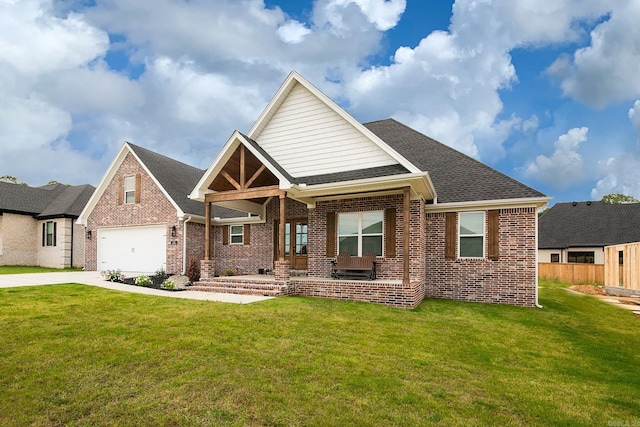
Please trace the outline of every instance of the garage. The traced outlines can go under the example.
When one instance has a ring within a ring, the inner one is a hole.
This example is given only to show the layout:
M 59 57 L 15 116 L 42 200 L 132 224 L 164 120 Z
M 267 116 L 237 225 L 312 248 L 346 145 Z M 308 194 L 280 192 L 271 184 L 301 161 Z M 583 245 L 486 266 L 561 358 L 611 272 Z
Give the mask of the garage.
M 125 272 L 139 272 L 152 273 L 161 268 L 166 270 L 166 226 L 129 227 L 102 229 L 97 229 L 97 267 L 101 271 L 118 269 Z

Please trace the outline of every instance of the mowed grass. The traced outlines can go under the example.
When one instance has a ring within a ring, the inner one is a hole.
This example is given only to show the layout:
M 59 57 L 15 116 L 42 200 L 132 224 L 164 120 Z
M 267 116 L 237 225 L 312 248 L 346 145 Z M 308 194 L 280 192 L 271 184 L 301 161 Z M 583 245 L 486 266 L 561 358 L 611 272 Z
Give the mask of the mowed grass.
M 52 272 L 75 271 L 83 271 L 79 268 L 72 268 L 60 269 L 43 267 L 35 266 L 0 266 L 0 274 L 18 274 L 37 273 Z
M 416 310 L 404 310 L 369 304 L 295 297 L 284 297 L 246 306 L 129 294 L 76 284 L 0 289 L 0 425 L 171 425 L 365 425 L 634 425 L 640 422 L 640 320 L 630 312 L 562 289 L 561 285 L 545 282 L 540 290 L 544 310 L 428 299 Z

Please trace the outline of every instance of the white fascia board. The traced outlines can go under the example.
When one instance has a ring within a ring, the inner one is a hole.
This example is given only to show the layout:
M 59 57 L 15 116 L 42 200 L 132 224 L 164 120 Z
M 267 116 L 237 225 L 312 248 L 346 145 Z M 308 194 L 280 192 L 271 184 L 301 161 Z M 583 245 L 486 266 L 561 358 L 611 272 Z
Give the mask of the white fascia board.
M 308 90 L 330 108 L 370 140 L 377 145 L 391 157 L 408 170 L 413 173 L 420 173 L 422 171 L 401 155 L 354 118 L 334 101 L 318 89 L 298 73 L 296 71 L 292 71 L 249 131 L 248 136 L 255 140 L 264 127 L 266 120 L 269 120 L 282 103 L 293 87 L 296 83 L 300 84 Z
M 208 188 L 229 159 L 233 154 L 236 148 L 241 144 L 253 154 L 277 177 L 280 183 L 280 188 L 287 189 L 291 186 L 288 180 L 247 141 L 240 132 L 236 130 L 228 140 L 218 154 L 196 186 L 188 197 L 193 200 L 204 202 L 206 194 L 215 193 Z
M 181 217 L 185 215 L 185 214 L 182 210 L 168 193 L 165 189 L 147 167 L 141 160 L 137 155 L 133 149 L 130 149 L 130 151 L 135 158 L 145 171 L 152 179 L 155 184 L 159 187 L 161 191 L 174 207 L 177 213 L 177 217 Z M 124 143 L 128 146 L 126 142 Z
M 280 189 L 289 189 L 292 185 L 287 178 L 286 178 L 257 150 L 238 132 L 238 138 L 245 146 L 259 161 L 265 165 L 267 169 L 271 172 L 277 177 L 279 181 L 279 185 Z
M 193 200 L 204 202 L 204 198 L 205 194 L 213 192 L 208 188 L 214 178 L 230 157 L 239 143 L 237 139 L 239 135 L 239 131 L 234 131 L 234 132 L 216 156 L 194 189 L 188 197 Z
M 119 151 L 110 165 L 87 203 L 76 221 L 77 224 L 87 226 L 88 217 L 101 197 L 125 158 L 127 153 L 132 151 L 125 140 Z
M 421 172 L 419 173 L 412 173 L 357 180 L 334 183 L 311 185 L 306 186 L 301 184 L 293 185 L 290 191 L 292 198 L 296 198 L 307 201 L 311 198 L 339 195 L 368 191 L 379 191 L 411 186 L 412 190 L 412 199 L 435 199 L 437 196 L 427 172 Z
M 544 207 L 553 198 L 549 197 L 534 197 L 530 198 L 509 199 L 489 200 L 483 200 L 452 203 L 440 203 L 432 205 L 426 205 L 425 210 L 427 213 L 442 212 L 483 210 L 494 209 L 519 208 L 526 207 L 534 207 L 538 209 Z

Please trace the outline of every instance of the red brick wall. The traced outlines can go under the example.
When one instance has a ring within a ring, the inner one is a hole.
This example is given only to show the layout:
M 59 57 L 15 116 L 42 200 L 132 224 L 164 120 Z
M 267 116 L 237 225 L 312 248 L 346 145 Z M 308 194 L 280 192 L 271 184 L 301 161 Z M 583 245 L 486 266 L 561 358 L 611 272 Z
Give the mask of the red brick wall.
M 215 261 L 215 274 L 222 274 L 228 267 L 234 270 L 239 274 L 257 274 L 259 269 L 273 269 L 274 241 L 274 222 L 279 219 L 279 199 L 274 198 L 267 206 L 265 223 L 251 224 L 250 239 L 250 244 L 246 245 L 234 244 L 223 245 L 223 234 L 225 227 L 221 226 L 213 227 L 213 257 Z M 305 204 L 287 198 L 286 203 L 286 216 L 287 220 L 307 218 L 308 210 Z
M 97 270 L 97 234 L 96 230 L 100 228 L 165 224 L 167 228 L 167 263 L 166 270 L 170 273 L 177 273 L 182 271 L 182 240 L 183 228 L 177 217 L 176 210 L 152 179 L 144 170 L 131 153 L 128 153 L 87 220 L 87 230 L 92 230 L 92 240 L 86 240 L 85 251 L 85 270 Z M 140 204 L 124 204 L 118 205 L 119 179 L 137 174 L 141 174 L 141 181 Z M 176 237 L 171 237 L 171 226 L 176 226 Z
M 536 271 L 536 255 L 535 236 L 537 216 L 535 208 L 521 208 L 517 209 L 501 209 L 499 216 L 499 260 L 477 259 L 463 259 L 449 260 L 445 259 L 445 213 L 426 213 L 426 287 L 425 292 L 427 297 L 494 303 L 500 303 L 531 307 L 535 305 Z
M 381 279 L 401 280 L 403 272 L 402 254 L 403 250 L 403 206 L 402 195 L 395 195 L 375 196 L 353 199 L 318 202 L 315 209 L 309 210 L 309 276 L 316 277 L 330 277 L 331 263 L 332 258 L 326 257 L 326 217 L 329 212 L 337 213 L 382 210 L 389 208 L 396 208 L 396 256 L 379 258 L 377 268 L 377 277 Z M 412 206 L 416 206 L 419 202 L 412 202 Z M 419 235 L 419 230 L 414 232 Z M 416 235 L 417 241 L 421 240 Z M 416 218 L 415 221 L 421 221 Z M 421 279 L 416 277 L 417 281 Z

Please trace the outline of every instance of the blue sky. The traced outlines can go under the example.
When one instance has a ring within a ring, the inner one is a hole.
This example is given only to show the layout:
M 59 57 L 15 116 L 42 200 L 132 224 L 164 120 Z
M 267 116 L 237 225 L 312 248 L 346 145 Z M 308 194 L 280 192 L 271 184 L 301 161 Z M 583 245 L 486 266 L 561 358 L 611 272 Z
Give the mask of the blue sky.
M 529 0 L 463 0 L 430 2 L 414 0 L 319 0 L 313 1 L 209 0 L 134 2 L 127 0 L 0 0 L 0 175 L 12 175 L 32 185 L 41 185 L 52 179 L 73 184 L 97 184 L 125 139 L 205 169 L 234 130 L 247 131 L 291 69 L 298 71 L 362 122 L 392 117 L 553 197 L 552 203 L 576 200 L 598 200 L 607 193 L 625 193 L 640 198 L 640 78 L 640 2 L 629 0 L 557 0 L 552 3 Z

